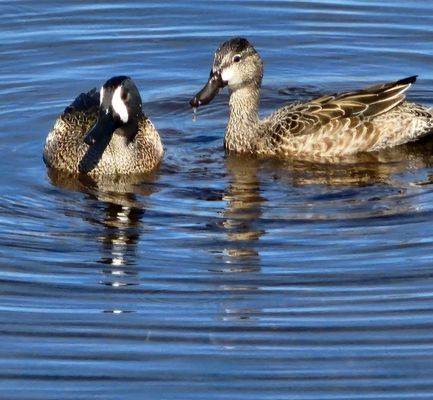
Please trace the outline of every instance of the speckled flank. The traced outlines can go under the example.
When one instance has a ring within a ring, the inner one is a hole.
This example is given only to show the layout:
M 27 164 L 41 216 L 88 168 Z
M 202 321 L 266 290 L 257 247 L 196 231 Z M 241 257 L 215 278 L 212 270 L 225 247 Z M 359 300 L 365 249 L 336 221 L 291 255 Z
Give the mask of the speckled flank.
M 48 167 L 69 172 L 74 174 L 85 173 L 92 175 L 119 174 L 133 174 L 146 172 L 155 168 L 159 163 L 163 155 L 163 147 L 158 133 L 151 122 L 141 111 L 141 99 L 137 99 L 139 110 L 129 115 L 129 119 L 135 119 L 127 122 L 131 125 L 119 125 L 112 135 L 107 135 L 107 138 L 91 146 L 85 143 L 84 139 L 89 131 L 95 124 L 98 117 L 100 96 L 95 89 L 85 94 L 81 94 L 64 112 L 57 120 L 53 128 L 47 136 L 43 154 L 44 160 Z M 118 95 L 115 101 L 120 102 L 120 87 L 111 90 Z M 125 106 L 123 102 L 116 107 L 124 111 Z M 104 96 L 108 96 L 109 89 L 104 86 Z M 120 118 L 124 117 L 124 112 Z
M 426 107 L 405 101 L 405 92 L 416 79 L 416 76 L 380 85 L 375 85 L 363 90 L 321 97 L 302 104 L 293 104 L 283 107 L 262 120 L 258 119 L 258 109 L 263 71 L 262 60 L 253 47 L 244 39 L 235 38 L 226 42 L 217 49 L 212 70 L 221 74 L 227 81 L 230 93 L 229 108 L 229 118 L 225 134 L 225 146 L 228 152 L 257 154 L 266 156 L 315 158 L 343 156 L 361 152 L 375 151 L 413 141 L 433 131 L 433 115 Z

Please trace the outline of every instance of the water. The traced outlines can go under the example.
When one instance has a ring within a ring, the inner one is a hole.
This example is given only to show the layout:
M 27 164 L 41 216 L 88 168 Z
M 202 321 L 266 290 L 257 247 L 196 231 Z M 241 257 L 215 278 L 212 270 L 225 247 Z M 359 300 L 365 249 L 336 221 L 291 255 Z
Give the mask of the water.
M 359 158 L 342 165 L 263 161 L 225 157 L 222 145 L 227 113 L 227 95 L 220 95 L 212 104 L 199 110 L 194 123 L 188 101 L 206 81 L 214 50 L 223 40 L 240 35 L 250 38 L 266 62 L 261 110 L 264 114 L 287 102 L 417 74 L 420 80 L 410 89 L 410 99 L 433 107 L 433 2 L 373 1 L 257 1 L 99 2 L 1 1 L 0 96 L 2 173 L 0 177 L 0 331 L 0 398 L 25 400 L 134 399 L 433 399 L 433 184 L 433 142 L 429 141 Z M 99 85 L 115 74 L 130 74 L 141 90 L 144 110 L 159 130 L 167 152 L 161 168 L 142 180 L 72 180 L 46 171 L 41 155 L 44 139 L 58 114 L 79 93 Z

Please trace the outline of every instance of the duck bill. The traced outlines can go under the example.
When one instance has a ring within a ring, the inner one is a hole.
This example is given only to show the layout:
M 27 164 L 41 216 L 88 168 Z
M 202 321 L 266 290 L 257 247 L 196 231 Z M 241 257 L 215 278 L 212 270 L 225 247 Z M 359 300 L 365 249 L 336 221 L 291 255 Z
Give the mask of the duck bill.
M 111 138 L 116 128 L 115 122 L 111 114 L 107 114 L 104 112 L 100 112 L 97 120 L 95 124 L 87 134 L 85 138 L 84 137 L 84 142 L 90 146 L 103 142 L 108 142 Z
M 227 83 L 222 80 L 221 73 L 217 71 L 218 72 L 213 72 L 211 71 L 208 81 L 204 87 L 191 99 L 190 103 L 191 107 L 197 108 L 198 107 L 210 103 L 213 99 L 219 92 L 219 90 L 223 88 Z

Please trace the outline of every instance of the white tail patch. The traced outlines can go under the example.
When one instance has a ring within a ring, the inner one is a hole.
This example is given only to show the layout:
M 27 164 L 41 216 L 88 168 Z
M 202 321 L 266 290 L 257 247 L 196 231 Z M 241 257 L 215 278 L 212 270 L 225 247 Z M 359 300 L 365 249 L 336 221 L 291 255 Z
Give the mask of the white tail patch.
M 121 92 L 122 88 L 120 85 L 114 92 L 112 99 L 112 106 L 114 111 L 118 114 L 120 118 L 124 123 L 128 123 L 129 116 L 127 108 L 124 102 L 121 98 Z

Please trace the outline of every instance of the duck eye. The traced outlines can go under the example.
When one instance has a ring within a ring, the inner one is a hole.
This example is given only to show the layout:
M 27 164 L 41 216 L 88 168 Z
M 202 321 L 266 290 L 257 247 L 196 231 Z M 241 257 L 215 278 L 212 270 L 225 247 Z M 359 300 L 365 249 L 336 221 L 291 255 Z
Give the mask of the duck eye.
M 237 63 L 238 62 L 241 60 L 241 56 L 239 55 L 235 55 L 233 58 L 233 62 Z
M 127 98 L 128 96 L 128 93 L 124 90 L 122 90 L 121 93 L 121 98 L 124 102 Z

